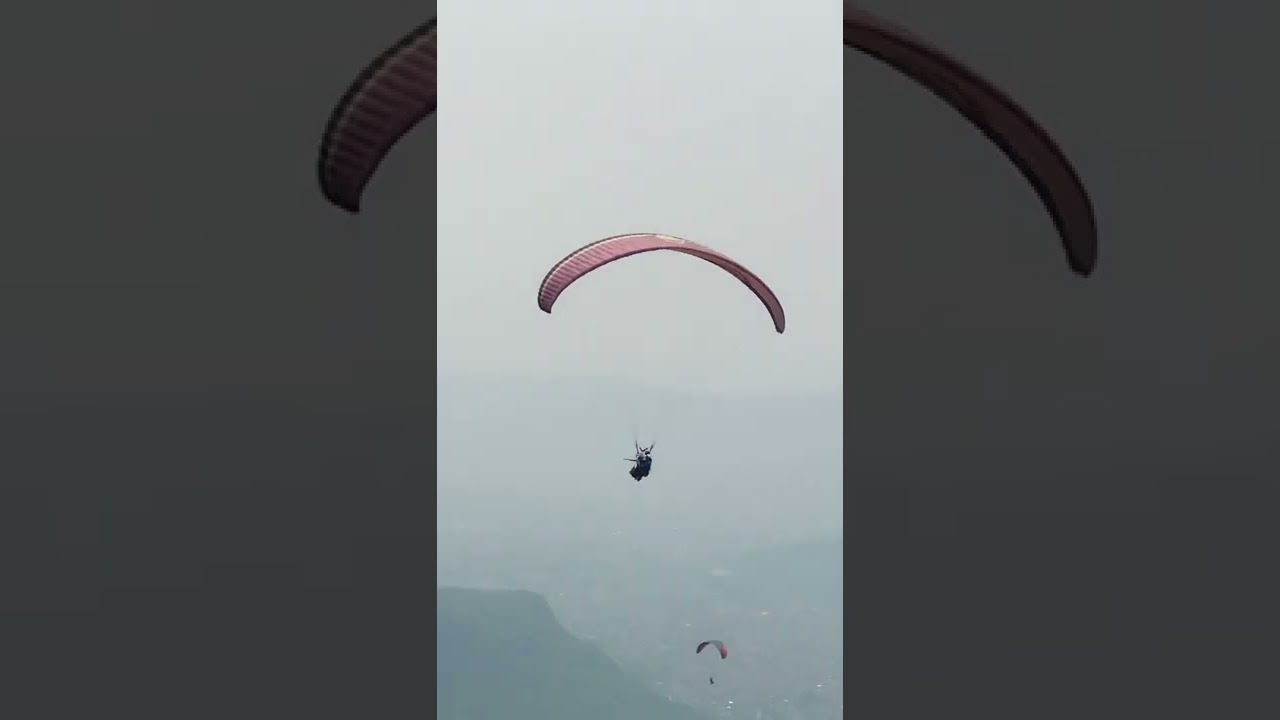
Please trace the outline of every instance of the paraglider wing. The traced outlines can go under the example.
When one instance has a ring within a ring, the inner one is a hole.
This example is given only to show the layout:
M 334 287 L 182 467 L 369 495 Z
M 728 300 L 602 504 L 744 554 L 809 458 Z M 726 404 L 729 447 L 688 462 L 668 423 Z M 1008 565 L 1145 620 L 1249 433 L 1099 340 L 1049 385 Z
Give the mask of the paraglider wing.
M 719 652 L 722 659 L 726 659 L 728 654 L 727 649 L 721 641 L 715 640 L 701 642 L 696 649 L 695 654 L 700 654 L 705 647 L 710 646 L 714 646 Z
M 436 112 L 436 89 L 437 39 L 436 22 L 434 18 L 413 31 L 370 63 L 349 87 L 333 110 L 323 135 L 319 152 L 318 173 L 322 192 L 329 201 L 348 212 L 359 213 L 362 193 L 383 159 L 400 138 L 426 117 Z
M 543 279 L 538 291 L 538 307 L 549 314 L 560 294 L 570 285 L 587 274 L 607 264 L 635 254 L 660 250 L 669 250 L 694 256 L 720 267 L 748 287 L 766 307 L 778 333 L 784 333 L 786 323 L 783 307 L 774 292 L 758 277 L 736 261 L 710 248 L 688 240 L 662 234 L 641 233 L 615 236 L 591 243 L 575 251 L 556 263 Z
M 1045 205 L 1061 237 L 1070 268 L 1080 276 L 1088 276 L 1095 267 L 1098 244 L 1096 218 L 1087 190 L 1065 154 L 1035 119 L 1004 92 L 957 60 L 906 31 L 854 6 L 846 0 L 844 10 L 844 44 L 878 59 L 924 86 L 967 118 L 1012 161 Z

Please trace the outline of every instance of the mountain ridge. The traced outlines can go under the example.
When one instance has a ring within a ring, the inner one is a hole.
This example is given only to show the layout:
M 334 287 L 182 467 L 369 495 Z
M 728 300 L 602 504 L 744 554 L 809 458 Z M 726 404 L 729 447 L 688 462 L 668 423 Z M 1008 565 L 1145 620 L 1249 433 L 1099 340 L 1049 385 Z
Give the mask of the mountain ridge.
M 704 717 L 686 706 L 664 700 L 624 672 L 597 647 L 570 635 L 556 619 L 544 597 L 525 590 L 482 590 L 453 587 L 437 588 L 437 717 L 441 720 L 502 720 L 506 718 L 555 718 L 559 720 L 655 720 L 699 720 Z

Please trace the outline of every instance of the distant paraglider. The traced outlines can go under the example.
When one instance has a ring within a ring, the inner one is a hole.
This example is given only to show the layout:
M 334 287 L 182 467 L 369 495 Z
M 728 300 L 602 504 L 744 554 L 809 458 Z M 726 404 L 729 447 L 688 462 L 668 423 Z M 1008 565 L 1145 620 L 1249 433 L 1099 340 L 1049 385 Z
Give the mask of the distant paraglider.
M 322 193 L 333 204 L 352 213 L 359 213 L 364 189 L 384 158 L 399 140 L 425 118 L 435 113 L 437 104 L 436 81 L 437 47 L 436 18 L 431 18 L 374 59 L 351 84 L 332 112 L 322 138 L 319 151 L 318 174 Z
M 728 653 L 727 649 L 721 641 L 717 640 L 708 640 L 698 644 L 694 654 L 700 654 L 706 647 L 711 646 L 715 647 L 719 652 L 721 659 L 727 659 Z M 715 684 L 713 675 L 709 679 L 711 685 Z
M 968 119 L 1011 160 L 1045 205 L 1060 235 L 1070 268 L 1080 276 L 1088 276 L 1095 267 L 1098 249 L 1098 231 L 1093 207 L 1086 188 L 1065 154 L 1034 118 L 999 88 L 954 58 L 917 37 L 855 6 L 846 0 L 844 8 L 844 44 L 878 59 L 925 87 Z
M 776 294 L 758 277 L 744 266 L 731 258 L 706 246 L 674 236 L 649 233 L 635 233 L 615 236 L 596 241 L 576 250 L 555 264 L 545 276 L 538 289 L 538 307 L 549 314 L 557 299 L 571 284 L 604 265 L 640 253 L 662 250 L 673 251 L 693 256 L 720 267 L 742 283 L 757 296 L 768 312 L 777 333 L 783 333 L 786 326 L 784 309 Z

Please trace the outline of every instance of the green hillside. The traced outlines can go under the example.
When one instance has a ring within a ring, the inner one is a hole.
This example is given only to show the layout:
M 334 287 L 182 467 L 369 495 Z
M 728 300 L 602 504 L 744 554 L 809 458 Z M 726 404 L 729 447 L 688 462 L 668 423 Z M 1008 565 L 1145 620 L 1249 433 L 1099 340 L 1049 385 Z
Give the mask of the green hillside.
M 700 720 L 701 716 L 688 707 L 669 702 L 622 673 L 615 663 L 592 645 L 572 637 L 558 624 L 546 602 L 539 595 L 522 591 L 491 591 L 439 588 L 437 612 L 437 707 L 439 720 L 603 720 Z

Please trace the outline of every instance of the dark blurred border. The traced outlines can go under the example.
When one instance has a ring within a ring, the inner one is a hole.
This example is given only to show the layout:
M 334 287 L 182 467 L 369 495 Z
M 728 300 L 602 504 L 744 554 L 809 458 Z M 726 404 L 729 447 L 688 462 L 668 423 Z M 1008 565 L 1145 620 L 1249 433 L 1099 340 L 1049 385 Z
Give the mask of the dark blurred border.
M 358 218 L 327 206 L 315 184 L 315 148 L 331 107 L 363 63 L 432 13 L 436 4 L 398 0 L 181 6 L 149 0 L 38 9 L 4 32 L 15 56 L 54 58 L 14 71 L 11 101 L 31 111 L 3 115 L 0 130 L 21 140 L 6 174 L 5 265 L 0 277 L 0 713 L 3 718 L 270 718 L 423 718 L 434 714 L 435 621 L 434 122 L 420 127 Z
M 954 275 L 948 221 L 978 222 L 995 207 L 1009 220 L 1036 212 L 1021 193 L 1003 208 L 988 200 L 1017 181 L 1011 169 L 969 129 L 913 87 L 893 99 L 903 104 L 902 129 L 866 127 L 866 118 L 846 113 L 849 176 L 874 186 L 867 158 L 885 145 L 899 162 L 873 157 L 895 182 L 919 177 L 931 204 L 899 199 L 903 222 L 868 229 L 856 185 L 846 180 L 846 244 L 853 261 L 847 276 L 877 274 L 851 312 L 847 383 L 855 404 L 846 413 L 846 697 L 851 717 L 896 718 L 1267 718 L 1280 716 L 1280 610 L 1275 453 L 1263 435 L 1274 412 L 1274 343 L 1261 320 L 1274 247 L 1265 234 L 1266 172 L 1255 151 L 1272 132 L 1275 105 L 1255 92 L 1274 52 L 1269 24 L 1252 5 L 1142 2 L 1093 7 L 1067 2 L 868 0 L 865 5 L 961 57 L 1025 102 L 1083 168 L 1102 222 L 1100 271 L 1088 281 L 1068 280 L 1066 270 L 1010 256 L 1021 244 L 1019 223 L 980 238 L 997 246 L 990 283 L 970 273 L 963 300 L 981 313 L 984 292 L 1002 293 L 987 304 L 993 316 L 954 333 L 951 352 L 942 328 L 893 328 L 893 313 L 865 303 L 876 296 L 941 308 L 947 299 L 928 295 L 929 279 Z M 909 85 L 850 52 L 845 65 L 848 104 Z M 1016 323 L 1019 283 L 1048 311 L 1054 301 L 1071 308 L 1046 324 L 1037 312 Z M 907 249 L 889 253 L 884 231 L 898 228 Z M 1029 270 L 1015 282 L 999 277 L 1018 268 Z

